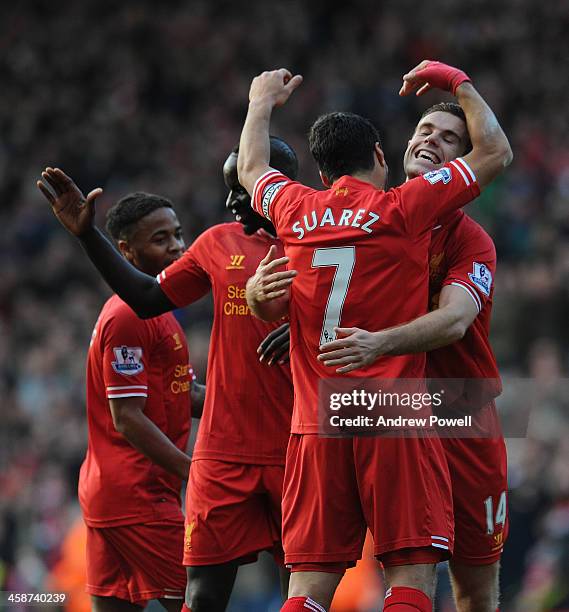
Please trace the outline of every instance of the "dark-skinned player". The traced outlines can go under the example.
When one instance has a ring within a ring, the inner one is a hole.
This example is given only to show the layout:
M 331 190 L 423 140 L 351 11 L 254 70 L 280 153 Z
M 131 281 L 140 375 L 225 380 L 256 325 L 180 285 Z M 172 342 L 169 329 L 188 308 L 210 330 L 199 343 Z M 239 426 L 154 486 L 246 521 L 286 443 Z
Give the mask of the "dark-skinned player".
M 109 285 L 144 319 L 191 303 L 213 290 L 214 316 L 207 376 L 208 389 L 187 488 L 184 563 L 188 568 L 187 607 L 194 612 L 226 610 L 239 565 L 255 560 L 259 551 L 270 550 L 282 562 L 281 531 L 281 499 L 285 457 L 293 400 L 291 375 L 288 365 L 269 369 L 252 358 L 260 342 L 278 325 L 264 323 L 252 316 L 245 299 L 245 283 L 254 272 L 258 261 L 273 244 L 281 255 L 282 246 L 270 224 L 250 209 L 250 201 L 238 183 L 236 169 L 237 153 L 232 151 L 224 165 L 224 178 L 230 191 L 226 205 L 238 215 L 241 222 L 216 225 L 202 234 L 179 260 L 164 270 L 157 278 L 142 273 L 123 259 L 94 225 L 94 201 L 102 190 L 92 190 L 86 199 L 73 181 L 60 170 L 48 168 L 42 175 L 45 182 L 41 188 L 61 223 L 76 236 Z M 298 166 L 296 155 L 284 141 L 271 137 L 271 162 L 286 175 L 295 178 Z M 282 567 L 281 575 L 285 592 L 288 574 Z

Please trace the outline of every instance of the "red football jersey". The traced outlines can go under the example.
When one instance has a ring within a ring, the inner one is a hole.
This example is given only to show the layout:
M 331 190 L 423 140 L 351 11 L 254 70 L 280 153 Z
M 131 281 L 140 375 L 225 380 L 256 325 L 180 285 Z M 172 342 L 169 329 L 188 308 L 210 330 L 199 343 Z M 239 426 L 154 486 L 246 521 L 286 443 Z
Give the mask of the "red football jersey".
M 381 329 L 409 321 L 425 313 L 428 300 L 428 249 L 436 219 L 459 208 L 479 195 L 479 188 L 474 175 L 464 160 L 458 159 L 437 170 L 433 171 L 386 192 L 353 177 L 343 176 L 327 191 L 318 191 L 293 181 L 272 169 L 256 181 L 252 201 L 254 209 L 272 220 L 283 243 L 292 268 L 299 272 L 291 288 L 290 316 L 291 320 L 291 362 L 296 392 L 292 433 L 315 433 L 319 431 L 317 410 L 319 379 L 338 377 L 333 368 L 324 367 L 317 359 L 319 345 L 335 339 L 334 326 Z M 367 368 L 347 374 L 353 377 L 394 378 L 423 378 L 425 371 L 425 354 L 382 358 Z
M 432 378 L 477 379 L 488 379 L 497 383 L 496 394 L 500 392 L 498 367 L 489 340 L 489 335 L 493 293 L 493 283 L 496 267 L 496 253 L 493 241 L 480 225 L 461 210 L 449 216 L 433 229 L 429 255 L 429 307 L 432 311 L 438 307 L 439 295 L 444 285 L 458 286 L 467 293 L 476 305 L 479 313 L 467 331 L 463 339 L 451 345 L 429 352 L 427 356 L 427 377 Z
M 181 515 L 180 489 L 181 480 L 153 462 L 133 447 L 124 436 L 115 430 L 108 399 L 131 397 L 146 397 L 144 413 L 181 451 L 186 451 L 189 433 L 191 409 L 190 390 L 193 374 L 184 333 L 171 312 L 149 320 L 141 320 L 128 305 L 115 295 L 107 301 L 95 325 L 87 359 L 87 394 L 88 448 L 86 458 L 81 469 L 79 484 L 79 497 L 86 524 L 92 527 L 105 527 L 145 522 Z
M 270 367 L 258 361 L 257 348 L 269 332 L 278 327 L 279 323 L 265 323 L 252 315 L 245 298 L 245 282 L 255 273 L 258 263 L 267 253 L 271 245 L 276 245 L 281 257 L 283 253 L 281 241 L 261 230 L 249 237 L 238 222 L 214 226 L 202 234 L 179 260 L 170 265 L 158 276 L 162 289 L 171 301 L 181 307 L 193 302 L 213 289 L 214 317 L 208 362 L 206 399 L 193 455 L 194 459 L 213 459 L 256 464 L 284 464 L 293 404 L 292 378 L 289 365 L 275 365 Z

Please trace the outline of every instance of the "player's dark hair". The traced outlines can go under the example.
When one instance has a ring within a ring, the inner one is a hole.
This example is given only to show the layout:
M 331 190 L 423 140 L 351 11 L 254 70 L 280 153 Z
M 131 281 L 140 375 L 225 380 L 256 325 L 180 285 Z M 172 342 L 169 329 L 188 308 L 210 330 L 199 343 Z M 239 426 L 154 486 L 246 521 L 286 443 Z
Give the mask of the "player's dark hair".
M 164 197 L 143 192 L 136 192 L 128 194 L 122 198 L 107 212 L 106 219 L 106 227 L 107 231 L 115 241 L 122 240 L 128 240 L 137 222 L 141 219 L 157 209 L 166 207 L 173 208 L 172 202 Z
M 376 142 L 381 145 L 379 133 L 375 126 L 367 119 L 355 114 L 346 112 L 333 112 L 319 117 L 310 128 L 309 135 L 309 148 L 321 172 L 331 183 L 344 175 L 349 175 L 362 171 L 371 171 L 374 166 Z
M 298 159 L 294 151 L 287 142 L 280 138 L 275 136 L 270 136 L 270 166 L 279 171 L 292 180 L 296 180 L 299 168 Z M 232 148 L 232 153 L 238 154 L 239 150 L 239 143 Z
M 435 112 L 447 112 L 461 119 L 465 124 L 467 126 L 466 116 L 462 108 L 459 104 L 452 102 L 440 102 L 426 109 L 421 116 L 421 119 Z M 462 154 L 468 153 L 472 148 L 468 131 L 466 127 L 466 135 L 467 139 L 464 152 Z

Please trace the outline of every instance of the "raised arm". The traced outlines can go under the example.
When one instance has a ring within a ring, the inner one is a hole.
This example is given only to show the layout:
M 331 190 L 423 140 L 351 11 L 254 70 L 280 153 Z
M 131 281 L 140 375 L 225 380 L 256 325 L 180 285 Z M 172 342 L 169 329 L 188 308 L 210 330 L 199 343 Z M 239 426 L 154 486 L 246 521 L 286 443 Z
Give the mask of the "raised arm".
M 95 199 L 103 192 L 100 188 L 93 190 L 85 197 L 71 178 L 59 169 L 47 168 L 42 174 L 43 181 L 38 181 L 37 186 L 50 204 L 55 215 L 64 227 L 79 240 L 87 255 L 109 285 L 141 318 L 149 318 L 171 310 L 176 307 L 165 295 L 156 279 L 138 270 L 125 259 L 99 229 L 94 224 L 95 209 Z
M 283 105 L 302 81 L 301 75 L 293 76 L 287 69 L 265 72 L 253 79 L 249 94 L 249 107 L 240 140 L 238 162 L 238 180 L 251 196 L 257 179 L 269 170 L 270 151 L 269 128 L 272 111 L 277 106 Z
M 414 91 L 420 96 L 433 87 L 450 92 L 455 95 L 466 116 L 467 127 L 472 145 L 472 151 L 463 157 L 474 173 L 481 190 L 486 186 L 512 162 L 513 155 L 509 142 L 492 110 L 476 90 L 465 73 L 458 69 L 439 62 L 425 60 L 404 76 L 400 95 L 407 95 Z
M 337 367 L 337 373 L 345 373 L 368 366 L 384 355 L 399 355 L 426 352 L 449 345 L 463 338 L 466 332 L 478 314 L 478 310 L 474 301 L 462 288 L 451 285 L 445 285 L 440 293 L 439 308 L 403 325 L 375 332 L 371 332 L 357 328 L 338 328 L 337 333 L 342 337 L 321 347 L 318 359 L 327 366 Z

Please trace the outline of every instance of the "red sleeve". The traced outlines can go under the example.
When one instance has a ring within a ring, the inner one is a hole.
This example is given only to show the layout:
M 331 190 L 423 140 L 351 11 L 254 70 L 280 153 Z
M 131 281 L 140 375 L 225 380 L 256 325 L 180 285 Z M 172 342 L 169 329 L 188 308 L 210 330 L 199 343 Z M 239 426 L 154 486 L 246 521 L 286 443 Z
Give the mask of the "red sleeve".
M 398 195 L 406 222 L 407 229 L 411 235 L 417 235 L 431 230 L 439 218 L 452 211 L 460 208 L 480 195 L 480 190 L 474 174 L 466 162 L 461 158 L 457 158 L 442 167 L 415 178 L 394 189 Z
M 443 286 L 448 285 L 459 286 L 468 293 L 475 303 L 479 313 L 490 298 L 493 290 L 492 285 L 496 267 L 496 252 L 492 239 L 478 227 L 479 231 L 455 236 L 451 249 L 446 251 L 446 256 L 449 268 Z
M 211 288 L 211 282 L 207 271 L 211 253 L 210 238 L 210 229 L 198 237 L 181 258 L 170 265 L 156 277 L 167 297 L 178 307 L 183 307 L 196 301 L 208 293 Z
M 277 229 L 279 224 L 279 220 L 285 212 L 289 212 L 292 206 L 300 201 L 301 197 L 307 193 L 314 190 L 290 179 L 280 172 L 271 168 L 271 169 L 257 179 L 253 191 L 251 202 L 253 209 L 259 214 L 267 218 Z
M 148 397 L 147 361 L 152 345 L 152 333 L 151 326 L 148 322 L 138 318 L 126 304 L 114 312 L 112 317 L 108 320 L 103 331 L 102 345 L 103 359 L 103 376 L 107 398 L 112 399 L 128 397 Z

